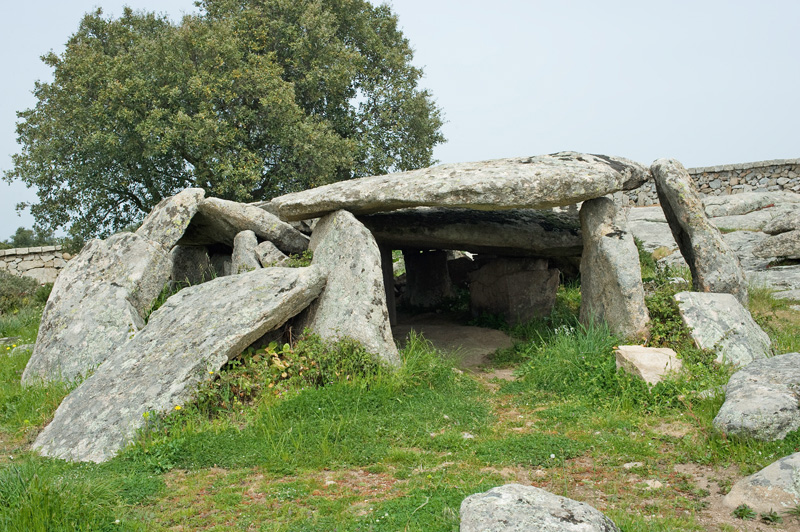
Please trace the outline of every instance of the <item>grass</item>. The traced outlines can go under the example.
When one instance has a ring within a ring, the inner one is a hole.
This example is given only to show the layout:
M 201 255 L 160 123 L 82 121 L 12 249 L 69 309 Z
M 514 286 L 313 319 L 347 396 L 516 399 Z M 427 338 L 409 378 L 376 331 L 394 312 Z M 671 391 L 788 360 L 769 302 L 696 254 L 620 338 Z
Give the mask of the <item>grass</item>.
M 401 352 L 403 363 L 396 372 L 375 364 L 357 344 L 346 341 L 331 346 L 311 337 L 292 346 L 275 344 L 247 351 L 199 391 L 197 401 L 165 416 L 151 415 L 149 427 L 116 458 L 104 464 L 76 464 L 40 458 L 27 449 L 70 387 L 59 383 L 21 388 L 18 379 L 31 353 L 7 351 L 0 365 L 0 530 L 10 530 L 398 531 L 458 531 L 460 502 L 468 495 L 510 482 L 530 484 L 592 504 L 614 520 L 623 531 L 734 530 L 741 521 L 729 513 L 722 524 L 707 517 L 707 505 L 733 482 L 800 448 L 798 431 L 777 443 L 724 438 L 710 424 L 723 399 L 720 394 L 698 394 L 726 382 L 731 370 L 711 364 L 709 354 L 695 349 L 670 303 L 672 294 L 687 285 L 667 281 L 683 272 L 654 269 L 646 273 L 648 306 L 655 321 L 653 345 L 672 345 L 683 359 L 687 372 L 652 388 L 616 371 L 613 350 L 617 340 L 602 326 L 583 327 L 577 320 L 581 292 L 577 283 L 561 287 L 552 315 L 513 328 L 491 317 L 483 318 L 517 338 L 517 346 L 494 356 L 493 365 L 515 369 L 515 381 L 494 381 L 486 374 L 462 373 L 421 337 L 411 337 Z M 781 352 L 799 345 L 798 322 L 788 305 L 757 289 L 751 291 L 751 310 Z M 0 328 L 33 340 L 42 306 L 30 301 L 0 319 Z M 688 467 L 704 472 L 720 489 L 701 488 L 697 477 L 680 471 Z M 786 513 L 782 520 L 796 526 L 800 518 Z M 663 487 L 652 489 L 644 481 L 659 481 Z M 775 515 L 767 514 L 763 522 L 779 523 Z

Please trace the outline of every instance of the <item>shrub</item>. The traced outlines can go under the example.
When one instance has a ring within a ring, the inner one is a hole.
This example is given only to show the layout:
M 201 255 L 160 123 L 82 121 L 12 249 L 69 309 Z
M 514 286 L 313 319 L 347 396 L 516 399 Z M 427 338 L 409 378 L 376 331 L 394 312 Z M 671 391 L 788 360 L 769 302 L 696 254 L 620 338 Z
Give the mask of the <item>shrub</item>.
M 13 312 L 17 311 L 21 308 L 30 304 L 38 299 L 37 290 L 39 286 L 36 281 L 30 278 L 11 274 L 0 270 L 0 312 L 5 313 Z

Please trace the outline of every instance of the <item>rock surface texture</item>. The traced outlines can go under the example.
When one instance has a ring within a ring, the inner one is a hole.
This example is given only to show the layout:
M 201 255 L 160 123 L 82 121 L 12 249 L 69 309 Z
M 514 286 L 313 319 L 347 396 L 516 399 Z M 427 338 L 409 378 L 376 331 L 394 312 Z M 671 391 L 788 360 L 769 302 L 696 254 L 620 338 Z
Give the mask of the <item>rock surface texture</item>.
M 302 330 L 307 327 L 324 339 L 333 340 L 344 337 L 350 337 L 362 343 L 367 350 L 389 365 L 395 366 L 400 363 L 400 357 L 392 336 L 384 286 L 380 250 L 370 232 L 350 212 L 338 211 L 321 219 L 315 228 L 310 246 L 314 254 L 312 265 L 316 265 L 327 274 L 327 285 L 321 296 L 299 318 L 298 329 Z
M 740 302 L 746 305 L 748 301 L 747 287 L 743 271 L 737 257 L 723 239 L 719 231 L 708 219 L 702 202 L 687 171 L 678 161 L 671 159 L 658 159 L 651 167 L 661 205 L 676 241 L 691 271 L 694 290 L 701 292 L 727 293 L 735 295 Z
M 535 157 L 503 159 L 479 162 L 450 164 L 382 176 L 368 177 L 336 183 L 275 198 L 271 203 L 277 207 L 283 220 L 299 220 L 320 216 L 339 209 L 345 209 L 357 215 L 415 207 L 471 208 L 480 210 L 539 209 L 567 205 L 640 186 L 649 176 L 647 169 L 635 162 L 622 158 L 566 152 Z
M 256 251 L 258 245 L 258 241 L 254 232 L 250 230 L 246 230 L 237 234 L 234 240 L 234 246 L 231 261 L 232 274 L 237 274 L 258 269 L 262 267 Z
M 620 368 L 652 385 L 662 381 L 667 374 L 680 372 L 682 363 L 673 349 L 666 348 L 655 348 L 636 345 L 623 345 L 615 349 L 616 364 L 618 369 Z
M 282 266 L 289 260 L 287 256 L 278 249 L 272 242 L 265 241 L 257 245 L 255 251 L 258 259 L 262 267 Z
M 91 240 L 79 255 L 70 261 L 58 277 L 44 311 L 34 351 L 22 377 L 23 383 L 30 383 L 38 379 L 71 381 L 89 372 L 100 364 L 144 325 L 144 316 L 171 276 L 171 261 L 167 250 L 158 243 L 133 233 L 119 233 L 104 240 Z
M 536 487 L 517 484 L 510 484 L 494 488 L 486 492 L 469 496 L 461 504 L 461 521 L 460 532 L 527 532 L 531 531 L 548 532 L 618 532 L 619 530 L 611 520 L 590 505 L 556 495 Z
M 784 213 L 771 219 L 769 223 L 766 224 L 762 230 L 766 233 L 771 235 L 775 235 L 791 231 L 800 230 L 800 211 L 794 210 Z
M 647 327 L 649 316 L 645 303 L 638 253 L 632 234 L 628 230 L 625 211 L 618 210 L 613 201 L 607 198 L 597 198 L 583 203 L 580 214 L 584 243 L 584 249 L 581 261 L 581 303 L 580 319 L 585 325 L 595 320 L 604 320 L 612 332 L 627 338 L 643 338 L 647 336 Z
M 56 412 L 53 420 L 37 438 L 33 445 L 42 455 L 76 461 L 102 462 L 113 457 L 146 422 L 145 412 L 165 413 L 193 398 L 198 385 L 206 380 L 232 357 L 238 356 L 245 348 L 267 332 L 277 328 L 308 305 L 322 290 L 326 279 L 317 267 L 294 269 L 270 268 L 218 279 L 182 290 L 168 299 L 151 317 L 147 326 L 108 358 L 93 375 L 67 396 Z
M 800 428 L 800 408 L 798 404 L 800 397 L 800 353 L 790 353 L 771 358 L 755 361 L 740 370 L 731 377 L 727 386 L 725 401 L 713 422 L 716 428 L 726 434 L 768 441 L 783 439 L 788 433 Z
M 800 258 L 800 230 L 794 230 L 772 236 L 762 241 L 753 252 L 757 257 L 776 257 L 788 259 L 796 259 Z
M 795 453 L 780 459 L 758 472 L 737 482 L 723 500 L 723 504 L 733 510 L 741 504 L 746 504 L 756 512 L 763 513 L 775 511 L 780 514 L 800 504 L 800 453 Z
M 162 200 L 150 213 L 136 232 L 140 236 L 156 242 L 169 251 L 183 235 L 198 209 L 199 205 L 204 199 L 205 193 L 203 189 L 195 188 L 188 188 L 173 196 Z
M 771 354 L 771 342 L 768 336 L 758 325 L 747 310 L 730 294 L 720 294 L 689 292 L 679 292 L 675 296 L 682 319 L 686 325 L 692 329 L 691 333 L 697 346 L 702 349 L 712 349 L 717 353 L 716 362 L 729 363 L 735 366 L 744 366 L 756 360 L 765 358 Z

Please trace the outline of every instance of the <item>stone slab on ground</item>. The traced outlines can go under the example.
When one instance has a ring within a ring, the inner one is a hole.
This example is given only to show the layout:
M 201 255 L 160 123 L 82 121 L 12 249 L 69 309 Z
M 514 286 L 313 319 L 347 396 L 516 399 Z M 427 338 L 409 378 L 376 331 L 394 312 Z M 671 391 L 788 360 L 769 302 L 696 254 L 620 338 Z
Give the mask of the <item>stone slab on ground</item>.
M 308 305 L 322 290 L 326 279 L 318 267 L 304 268 L 268 268 L 233 276 L 218 278 L 203 284 L 186 288 L 169 298 L 151 317 L 146 327 L 135 335 L 133 339 L 115 352 L 85 381 L 66 397 L 55 413 L 54 419 L 39 435 L 32 446 L 45 456 L 75 461 L 104 462 L 118 453 L 146 423 L 145 412 L 165 413 L 193 398 L 199 385 L 208 380 L 227 362 L 269 331 L 277 328 Z
M 299 220 L 319 216 L 343 208 L 357 215 L 419 207 L 471 208 L 480 210 L 538 209 L 569 205 L 622 190 L 637 188 L 649 178 L 648 169 L 625 158 L 567 152 L 556 154 L 443 165 L 405 172 L 343 181 L 275 198 L 272 202 L 285 220 Z
M 99 365 L 144 325 L 144 316 L 171 276 L 172 266 L 168 250 L 160 244 L 133 233 L 118 233 L 105 240 L 92 240 L 83 249 L 79 255 L 68 262 L 56 281 L 44 310 L 34 352 L 22 376 L 23 383 L 30 383 L 38 379 L 72 381 L 86 374 Z
M 507 484 L 482 493 L 471 495 L 462 502 L 460 510 L 461 519 L 460 532 L 527 532 L 531 531 L 552 532 L 619 532 L 618 527 L 608 518 L 590 505 L 553 494 L 539 488 L 517 484 Z
M 800 453 L 795 453 L 778 460 L 758 472 L 735 483 L 723 500 L 723 504 L 732 510 L 743 504 L 747 505 L 757 513 L 777 512 L 781 514 L 796 507 L 800 502 Z
M 729 363 L 735 366 L 744 366 L 756 360 L 762 359 L 771 355 L 771 342 L 768 335 L 759 327 L 750 314 L 732 294 L 722 294 L 691 292 L 679 292 L 674 297 L 678 304 L 681 317 L 685 324 L 692 329 L 691 333 L 697 346 L 702 349 L 712 349 L 717 353 L 716 362 Z
M 679 372 L 682 368 L 682 362 L 677 356 L 674 350 L 667 348 L 655 348 L 638 345 L 622 345 L 615 348 L 616 366 L 652 385 L 662 381 L 666 375 Z
M 763 232 L 774 235 L 800 229 L 800 210 L 793 208 L 782 214 L 771 219 L 769 223 L 763 228 Z
M 338 211 L 321 219 L 315 227 L 310 246 L 314 254 L 312 263 L 325 272 L 328 280 L 322 295 L 302 314 L 296 325 L 299 331 L 308 328 L 325 340 L 334 340 L 345 337 L 357 340 L 370 352 L 389 365 L 395 366 L 400 363 L 400 357 L 392 336 L 384 286 L 380 249 L 372 235 L 353 215 L 346 211 Z
M 782 440 L 788 433 L 800 428 L 800 353 L 790 353 L 752 362 L 734 374 L 727 384 L 725 401 L 713 422 L 714 427 L 726 434 L 766 441 Z
M 710 196 L 704 196 L 702 200 L 705 207 L 705 211 L 708 216 L 713 218 L 730 216 L 743 215 L 764 210 L 779 204 L 792 203 L 800 203 L 800 195 L 789 192 L 777 191 L 773 192 L 748 192 L 730 195 Z
M 765 258 L 776 257 L 787 259 L 800 259 L 800 229 L 770 236 L 762 241 L 753 251 L 754 256 Z

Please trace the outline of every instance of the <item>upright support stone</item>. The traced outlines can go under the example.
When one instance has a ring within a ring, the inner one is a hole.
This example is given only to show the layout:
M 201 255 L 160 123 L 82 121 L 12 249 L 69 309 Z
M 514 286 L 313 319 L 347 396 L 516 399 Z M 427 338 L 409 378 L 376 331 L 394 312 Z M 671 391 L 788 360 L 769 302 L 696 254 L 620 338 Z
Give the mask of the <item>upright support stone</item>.
M 580 212 L 584 249 L 581 261 L 581 302 L 580 321 L 587 325 L 597 319 L 604 320 L 613 332 L 627 338 L 642 338 L 647 336 L 647 327 L 649 316 L 645 303 L 638 254 L 632 234 L 628 230 L 626 213 L 618 209 L 612 200 L 604 197 L 583 202 Z
M 411 250 L 405 249 L 403 253 L 406 269 L 406 276 L 407 282 L 406 291 L 407 303 L 413 307 L 431 308 L 440 304 L 446 299 L 452 296 L 452 288 L 447 265 L 447 252 L 442 250 Z
M 691 271 L 694 290 L 700 292 L 731 293 L 746 307 L 748 300 L 748 292 L 745 278 L 739 259 L 731 248 L 723 239 L 718 229 L 709 221 L 702 202 L 690 176 L 681 163 L 673 159 L 659 159 L 652 164 L 651 169 L 662 208 L 679 248 Z
M 389 315 L 390 324 L 394 327 L 397 323 L 397 317 L 394 280 L 392 248 L 384 246 L 379 246 L 381 255 L 381 266 L 386 297 L 387 308 Z
M 234 246 L 232 256 L 232 270 L 234 274 L 237 274 L 262 268 L 262 266 L 257 254 L 256 249 L 258 245 L 258 241 L 254 232 L 250 230 L 245 230 L 237 234 L 234 240 Z

